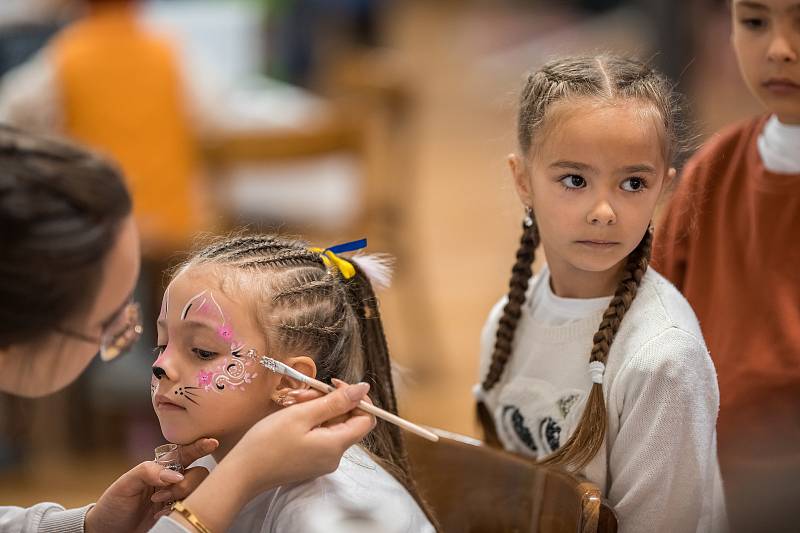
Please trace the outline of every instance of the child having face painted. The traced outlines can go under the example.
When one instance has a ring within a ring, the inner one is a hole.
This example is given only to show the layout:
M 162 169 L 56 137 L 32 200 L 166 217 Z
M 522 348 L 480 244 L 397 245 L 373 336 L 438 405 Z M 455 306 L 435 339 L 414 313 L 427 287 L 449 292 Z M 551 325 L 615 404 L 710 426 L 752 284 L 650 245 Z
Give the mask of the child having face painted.
M 303 384 L 262 368 L 253 353 L 274 358 L 305 374 L 323 381 L 369 382 L 371 402 L 381 408 L 397 412 L 389 358 L 375 295 L 357 257 L 351 263 L 297 241 L 268 236 L 249 236 L 223 239 L 195 253 L 179 270 L 166 290 L 158 323 L 158 342 L 151 386 L 153 402 L 165 438 L 174 443 L 192 442 L 199 436 L 212 436 L 220 443 L 212 458 L 219 462 L 255 422 L 295 402 L 296 395 L 302 394 Z M 380 508 L 388 502 L 401 512 L 383 515 L 385 531 L 409 532 L 434 531 L 410 477 L 403 438 L 397 427 L 381 421 L 361 445 L 350 448 L 334 473 L 304 483 L 288 485 L 261 494 L 243 509 L 229 531 L 309 532 L 309 519 L 333 504 L 360 509 Z M 304 461 L 310 458 L 286 457 L 286 461 Z
M 719 374 L 721 402 L 718 428 L 720 462 L 732 528 L 736 531 L 797 531 L 797 481 L 800 476 L 800 248 L 797 241 L 800 228 L 800 0 L 732 0 L 732 44 L 746 85 L 768 111 L 718 132 L 689 162 L 663 221 L 658 226 L 653 264 L 682 291 L 697 313 Z
M 551 465 L 559 465 L 582 474 L 599 486 L 619 514 L 620 532 L 704 532 L 725 530 L 725 513 L 717 458 L 715 426 L 719 399 L 715 372 L 694 313 L 678 291 L 648 266 L 652 236 L 651 221 L 656 205 L 675 173 L 671 165 L 678 143 L 675 97 L 667 80 L 642 63 L 618 57 L 604 55 L 553 60 L 528 76 L 521 96 L 518 129 L 519 153 L 509 155 L 509 165 L 526 214 L 507 295 L 493 308 L 483 331 L 481 351 L 481 383 L 475 388 L 479 415 L 488 440 Z M 533 255 L 541 244 L 548 263 L 532 278 Z

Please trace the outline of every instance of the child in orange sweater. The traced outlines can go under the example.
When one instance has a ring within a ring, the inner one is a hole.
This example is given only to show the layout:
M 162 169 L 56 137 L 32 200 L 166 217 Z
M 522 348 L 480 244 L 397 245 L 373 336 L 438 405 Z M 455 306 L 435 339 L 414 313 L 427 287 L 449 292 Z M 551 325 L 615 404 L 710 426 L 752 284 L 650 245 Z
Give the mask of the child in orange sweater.
M 681 183 L 656 234 L 653 265 L 681 290 L 697 313 L 718 374 L 720 394 L 718 431 L 719 457 L 733 531 L 790 531 L 790 511 L 797 502 L 795 485 L 800 473 L 800 276 L 797 269 L 800 259 L 797 232 L 800 227 L 800 4 L 795 0 L 732 1 L 733 43 L 743 77 L 752 93 L 764 104 L 769 113 L 728 128 L 714 137 L 687 164 Z

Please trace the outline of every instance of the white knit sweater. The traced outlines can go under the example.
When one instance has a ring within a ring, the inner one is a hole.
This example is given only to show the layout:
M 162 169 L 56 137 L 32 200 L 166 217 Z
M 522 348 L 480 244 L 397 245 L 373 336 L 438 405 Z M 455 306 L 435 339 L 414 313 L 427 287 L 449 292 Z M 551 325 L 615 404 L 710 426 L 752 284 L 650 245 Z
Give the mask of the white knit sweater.
M 621 532 L 714 532 L 727 530 L 723 495 L 716 450 L 716 430 L 719 396 L 715 370 L 702 337 L 699 324 L 689 304 L 669 282 L 649 268 L 612 344 L 604 376 L 603 389 L 608 415 L 608 429 L 603 447 L 582 474 L 599 486 L 618 513 Z M 579 420 L 591 384 L 588 367 L 592 339 L 610 299 L 568 300 L 553 296 L 546 267 L 532 281 L 516 331 L 513 353 L 498 384 L 486 394 L 476 385 L 476 398 L 484 400 L 493 416 L 501 441 L 508 450 L 542 458 L 565 442 Z M 493 308 L 482 333 L 480 375 L 485 376 L 493 350 L 497 326 L 506 298 Z

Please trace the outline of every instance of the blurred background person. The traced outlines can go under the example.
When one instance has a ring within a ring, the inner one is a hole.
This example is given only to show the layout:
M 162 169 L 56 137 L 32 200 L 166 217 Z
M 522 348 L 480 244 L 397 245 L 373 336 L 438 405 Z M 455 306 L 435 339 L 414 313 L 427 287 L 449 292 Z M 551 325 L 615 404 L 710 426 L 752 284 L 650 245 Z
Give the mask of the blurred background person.
M 185 104 L 185 89 L 177 56 L 171 44 L 140 23 L 137 17 L 137 0 L 90 0 L 85 14 L 62 31 L 32 60 L 8 76 L 0 103 L 4 121 L 33 130 L 64 134 L 79 142 L 112 156 L 122 166 L 132 192 L 136 219 L 141 232 L 145 257 L 159 257 L 185 247 L 191 235 L 201 227 L 199 195 L 201 191 L 199 157 L 195 135 Z M 162 209 L 160 200 L 165 197 L 173 199 L 169 210 Z

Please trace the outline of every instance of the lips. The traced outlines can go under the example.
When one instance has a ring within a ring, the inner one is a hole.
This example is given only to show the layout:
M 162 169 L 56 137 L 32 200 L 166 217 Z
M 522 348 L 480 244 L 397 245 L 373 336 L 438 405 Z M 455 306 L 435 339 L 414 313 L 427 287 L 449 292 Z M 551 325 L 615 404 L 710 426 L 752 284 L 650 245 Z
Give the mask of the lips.
M 609 247 L 614 246 L 620 244 L 620 243 L 616 241 L 612 241 L 595 239 L 589 240 L 582 240 L 576 241 L 576 243 L 585 245 L 589 246 L 600 247 Z
M 800 91 L 800 83 L 788 78 L 770 78 L 762 83 L 762 86 L 775 93 L 781 94 L 788 93 L 792 93 Z
M 171 401 L 164 395 L 157 395 L 155 398 L 156 409 L 163 410 L 185 410 L 185 407 Z

